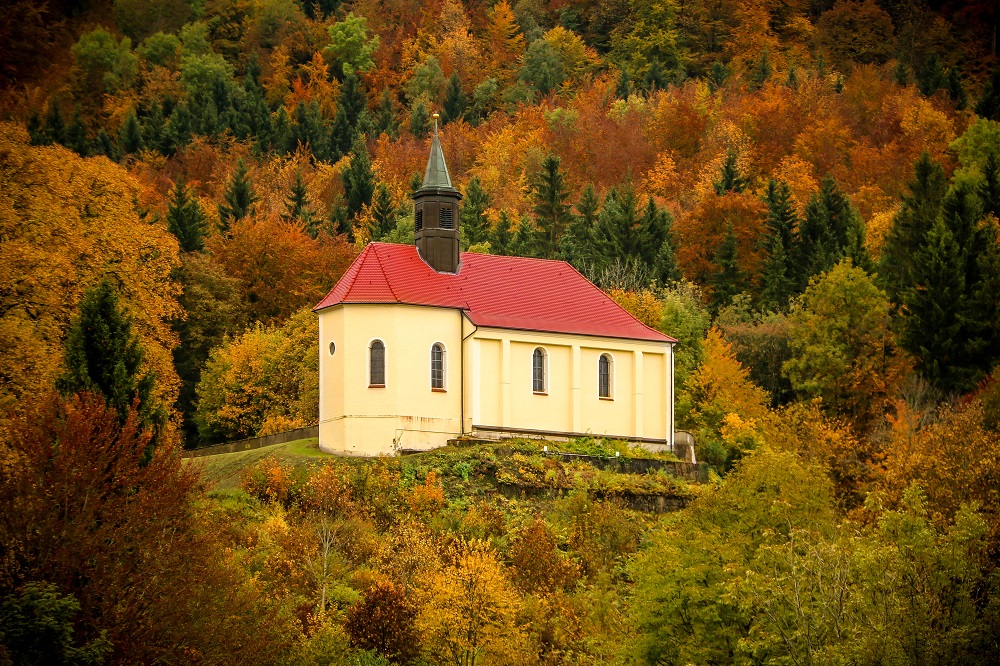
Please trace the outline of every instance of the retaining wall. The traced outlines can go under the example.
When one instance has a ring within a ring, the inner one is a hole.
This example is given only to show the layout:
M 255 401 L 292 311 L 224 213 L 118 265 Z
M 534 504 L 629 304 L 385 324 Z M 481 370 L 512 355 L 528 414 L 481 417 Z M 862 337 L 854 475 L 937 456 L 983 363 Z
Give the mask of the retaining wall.
M 260 437 L 241 440 L 189 450 L 184 452 L 184 457 L 192 458 L 219 454 L 246 451 L 308 438 L 318 438 L 319 425 L 315 425 Z

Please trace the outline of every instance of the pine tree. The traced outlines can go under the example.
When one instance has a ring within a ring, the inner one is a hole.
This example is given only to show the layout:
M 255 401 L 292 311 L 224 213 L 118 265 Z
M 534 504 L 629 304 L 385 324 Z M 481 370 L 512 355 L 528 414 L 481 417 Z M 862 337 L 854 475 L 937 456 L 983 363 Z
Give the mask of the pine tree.
M 667 286 L 681 279 L 682 275 L 676 258 L 676 244 L 672 230 L 672 217 L 665 210 L 667 224 L 666 233 L 658 251 L 655 256 L 652 265 L 653 273 L 660 285 Z
M 490 204 L 489 195 L 481 188 L 479 178 L 473 177 L 467 187 L 460 214 L 461 220 L 461 229 L 462 245 L 466 248 L 470 245 L 480 243 L 488 239 L 489 223 L 485 213 Z
M 363 137 L 359 136 L 355 141 L 347 169 L 342 173 L 348 215 L 352 218 L 356 217 L 361 211 L 363 207 L 371 203 L 375 187 L 375 179 L 370 158 Z
M 592 185 L 588 184 L 585 188 L 576 206 L 577 213 L 573 216 L 568 228 L 561 239 L 559 253 L 561 258 L 580 268 L 594 260 L 596 224 L 600 208 L 600 201 Z
M 947 188 L 943 168 L 925 152 L 916 162 L 914 179 L 908 185 L 909 193 L 902 197 L 902 205 L 885 240 L 879 264 L 878 275 L 891 300 L 898 304 L 901 293 L 914 283 L 914 257 L 940 214 Z
M 129 410 L 137 401 L 139 423 L 153 434 L 144 459 L 149 460 L 166 424 L 167 412 L 154 398 L 155 376 L 152 371 L 142 372 L 144 355 L 138 336 L 133 333 L 131 319 L 120 305 L 118 291 L 109 281 L 105 280 L 85 293 L 79 307 L 79 314 L 70 326 L 65 345 L 65 371 L 57 381 L 57 388 L 65 395 L 86 391 L 102 394 L 108 406 L 116 410 L 121 422 L 125 421 Z
M 398 138 L 399 130 L 399 122 L 388 89 L 383 92 L 375 119 L 375 131 L 378 136 L 384 133 L 391 139 L 394 140 Z
M 453 121 L 459 120 L 463 117 L 468 106 L 468 98 L 462 89 L 461 82 L 457 72 L 453 72 L 450 78 L 446 93 L 443 109 L 442 122 L 446 124 Z
M 500 213 L 498 221 L 491 231 L 489 238 L 492 251 L 496 254 L 501 255 L 507 255 L 511 254 L 512 235 L 511 230 L 511 223 L 505 210 Z
M 790 269 L 792 262 L 789 254 L 780 236 L 774 235 L 768 239 L 767 256 L 762 273 L 762 287 L 760 297 L 760 303 L 763 308 L 774 310 L 784 310 L 787 306 L 791 297 L 797 291 L 798 281 Z
M 996 68 L 992 73 L 983 88 L 981 96 L 975 107 L 975 113 L 982 118 L 1000 122 L 1000 68 Z
M 560 158 L 551 153 L 543 160 L 541 168 L 532 181 L 533 211 L 539 223 L 538 248 L 541 257 L 550 258 L 555 256 L 560 238 L 571 218 L 569 205 L 566 203 L 569 193 L 564 181 L 564 176 L 560 169 Z
M 367 106 L 366 96 L 354 72 L 346 74 L 342 83 L 338 108 L 330 134 L 328 148 L 333 162 L 352 151 L 358 129 Z
M 984 213 L 989 213 L 1000 219 L 1000 162 L 995 151 L 988 151 L 982 173 L 982 180 L 979 185 L 977 192 L 982 203 Z
M 721 169 L 720 180 L 712 182 L 717 195 L 722 196 L 730 192 L 742 193 L 746 186 L 746 182 L 739 173 L 737 162 L 737 156 L 733 151 L 729 151 Z
M 307 105 L 300 100 L 293 114 L 293 122 L 291 126 L 291 139 L 294 146 L 308 147 L 315 160 L 325 160 L 330 157 L 327 144 L 326 134 L 318 104 L 314 100 Z
M 708 82 L 710 89 L 714 92 L 724 84 L 729 75 L 728 68 L 721 61 L 714 61 L 708 76 Z
M 936 53 L 932 53 L 917 73 L 917 85 L 921 92 L 926 96 L 930 96 L 945 85 L 945 77 L 943 68 L 939 57 Z
M 650 92 L 656 90 L 665 90 L 668 86 L 667 74 L 664 69 L 662 64 L 659 59 L 654 57 L 650 62 L 643 80 L 646 91 Z
M 57 98 L 53 98 L 50 103 L 48 112 L 46 117 L 45 134 L 48 143 L 54 143 L 65 144 L 66 140 L 66 131 L 65 124 Z
M 29 136 L 30 145 L 36 146 L 43 145 L 47 145 L 50 143 L 43 128 L 41 120 L 36 110 L 32 110 L 27 123 L 27 129 Z
M 796 66 L 793 64 L 789 67 L 785 85 L 789 88 L 794 90 L 798 88 L 797 70 Z
M 828 271 L 851 251 L 858 251 L 857 241 L 863 241 L 863 233 L 858 237 L 861 220 L 848 199 L 831 177 L 827 176 L 822 180 L 820 191 L 812 196 L 806 207 L 804 219 L 800 222 L 798 244 L 796 255 L 798 284 L 798 291 L 804 291 L 810 277 Z
M 956 109 L 960 111 L 965 109 L 968 104 L 968 98 L 957 67 L 953 67 L 948 70 L 946 85 L 950 98 L 955 104 Z
M 310 205 L 307 189 L 300 171 L 297 171 L 295 180 L 289 193 L 286 197 L 284 203 L 286 211 L 282 216 L 286 220 L 298 222 L 311 237 L 316 238 L 319 230 L 318 220 Z
M 95 140 L 95 149 L 96 153 L 103 155 L 116 162 L 120 157 L 118 147 L 116 143 L 107 132 L 104 128 L 100 128 Z
M 88 138 L 88 131 L 78 107 L 74 113 L 72 121 L 66 133 L 67 142 L 67 146 L 82 157 L 88 157 L 91 153 L 91 147 Z
M 204 247 L 204 237 L 207 227 L 206 217 L 196 198 L 191 196 L 183 180 L 179 178 L 175 184 L 167 210 L 167 228 L 178 240 L 181 250 L 188 252 L 202 251 Z
M 166 127 L 164 139 L 164 146 L 168 153 L 172 153 L 178 149 L 184 147 L 191 141 L 192 133 L 192 120 L 190 111 L 186 102 L 183 102 L 174 107 L 171 113 Z
M 791 198 L 791 190 L 786 182 L 778 182 L 772 179 L 769 183 L 765 198 L 768 207 L 767 232 L 764 245 L 767 255 L 763 276 L 763 288 L 761 294 L 761 303 L 767 307 L 778 309 L 784 308 L 802 280 L 798 275 L 797 267 L 792 252 L 796 248 L 797 238 L 798 216 Z
M 260 200 L 255 192 L 251 181 L 248 176 L 248 169 L 242 159 L 237 162 L 236 168 L 229 181 L 224 196 L 224 203 L 219 206 L 220 230 L 227 234 L 232 223 L 245 218 L 254 214 L 256 203 Z
M 371 241 L 379 241 L 396 228 L 398 216 L 396 207 L 388 187 L 385 183 L 379 183 L 375 191 L 371 206 L 372 221 L 371 236 Z
M 123 124 L 119 134 L 119 145 L 125 154 L 134 154 L 140 151 L 144 146 L 142 134 L 139 122 L 133 109 L 130 109 Z
M 426 107 L 423 101 L 419 100 L 412 105 L 410 119 L 410 133 L 416 138 L 421 139 L 426 137 L 430 130 L 430 117 Z
M 714 259 L 716 270 L 709 280 L 713 290 L 711 298 L 713 312 L 717 313 L 732 302 L 733 297 L 745 291 L 747 287 L 746 275 L 739 265 L 738 258 L 738 241 L 731 222 L 728 226 L 723 241 L 716 253 Z
M 151 105 L 148 113 L 145 117 L 142 124 L 142 130 L 145 146 L 151 150 L 156 150 L 165 153 L 164 146 L 165 142 L 166 126 L 162 108 L 158 100 L 154 99 Z

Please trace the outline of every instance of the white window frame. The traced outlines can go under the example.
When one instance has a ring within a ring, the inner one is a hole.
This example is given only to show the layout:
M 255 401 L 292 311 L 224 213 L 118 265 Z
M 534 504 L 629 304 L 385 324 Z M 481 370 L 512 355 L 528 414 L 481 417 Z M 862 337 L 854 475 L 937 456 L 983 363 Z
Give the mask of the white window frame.
M 538 346 L 533 349 L 531 356 L 531 383 L 532 393 L 536 395 L 548 395 L 549 379 L 549 367 L 547 350 L 543 346 Z M 536 390 L 535 385 L 535 356 L 537 351 L 541 351 L 542 367 L 542 376 L 541 378 L 542 386 L 541 390 Z
M 368 388 L 382 388 L 386 387 L 388 382 L 387 374 L 387 346 L 383 340 L 378 338 L 374 338 L 369 341 L 367 348 L 367 364 Z M 376 341 L 382 345 L 382 366 L 383 384 L 376 384 L 372 382 L 372 350 Z
M 447 392 L 447 387 L 448 383 L 447 379 L 448 375 L 447 348 L 443 342 L 437 341 L 430 346 L 430 371 L 429 375 L 431 392 Z M 440 347 L 441 351 L 442 380 L 440 387 L 434 387 L 434 351 L 435 347 Z
M 615 360 L 613 355 L 609 352 L 602 352 L 598 358 L 598 397 L 602 400 L 614 400 L 615 394 Z M 608 396 L 601 395 L 601 368 L 600 370 L 601 360 L 607 357 L 608 367 Z

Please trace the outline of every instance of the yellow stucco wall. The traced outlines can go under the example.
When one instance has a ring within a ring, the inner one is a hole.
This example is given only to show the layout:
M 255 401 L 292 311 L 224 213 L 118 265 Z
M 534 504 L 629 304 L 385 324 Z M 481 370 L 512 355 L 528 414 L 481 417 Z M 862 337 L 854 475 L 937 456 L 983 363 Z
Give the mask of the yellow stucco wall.
M 459 310 L 390 304 L 345 304 L 319 312 L 320 374 L 320 449 L 350 455 L 389 455 L 400 449 L 425 449 L 444 445 L 449 438 L 477 427 L 644 438 L 666 441 L 672 432 L 671 347 L 664 343 L 474 327 Z M 368 381 L 369 345 L 375 338 L 384 341 L 386 352 L 386 387 L 372 388 Z M 436 341 L 446 347 L 446 389 L 443 393 L 430 390 L 430 349 Z M 544 396 L 532 391 L 532 352 L 538 347 L 545 349 L 547 384 Z M 603 352 L 612 356 L 612 396 L 609 400 L 598 397 L 598 359 Z M 337 347 L 333 354 L 328 353 L 331 340 Z

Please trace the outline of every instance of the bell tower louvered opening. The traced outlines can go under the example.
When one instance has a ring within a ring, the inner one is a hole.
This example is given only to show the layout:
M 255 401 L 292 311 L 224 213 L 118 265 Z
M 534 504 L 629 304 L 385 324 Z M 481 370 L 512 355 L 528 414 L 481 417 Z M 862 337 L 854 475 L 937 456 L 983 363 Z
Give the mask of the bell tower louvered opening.
M 437 121 L 438 115 L 434 114 L 435 128 L 429 157 L 422 186 L 413 196 L 415 211 L 414 238 L 420 257 L 437 272 L 457 273 L 460 266 L 459 237 L 459 204 L 462 195 L 452 186 L 438 134 Z

